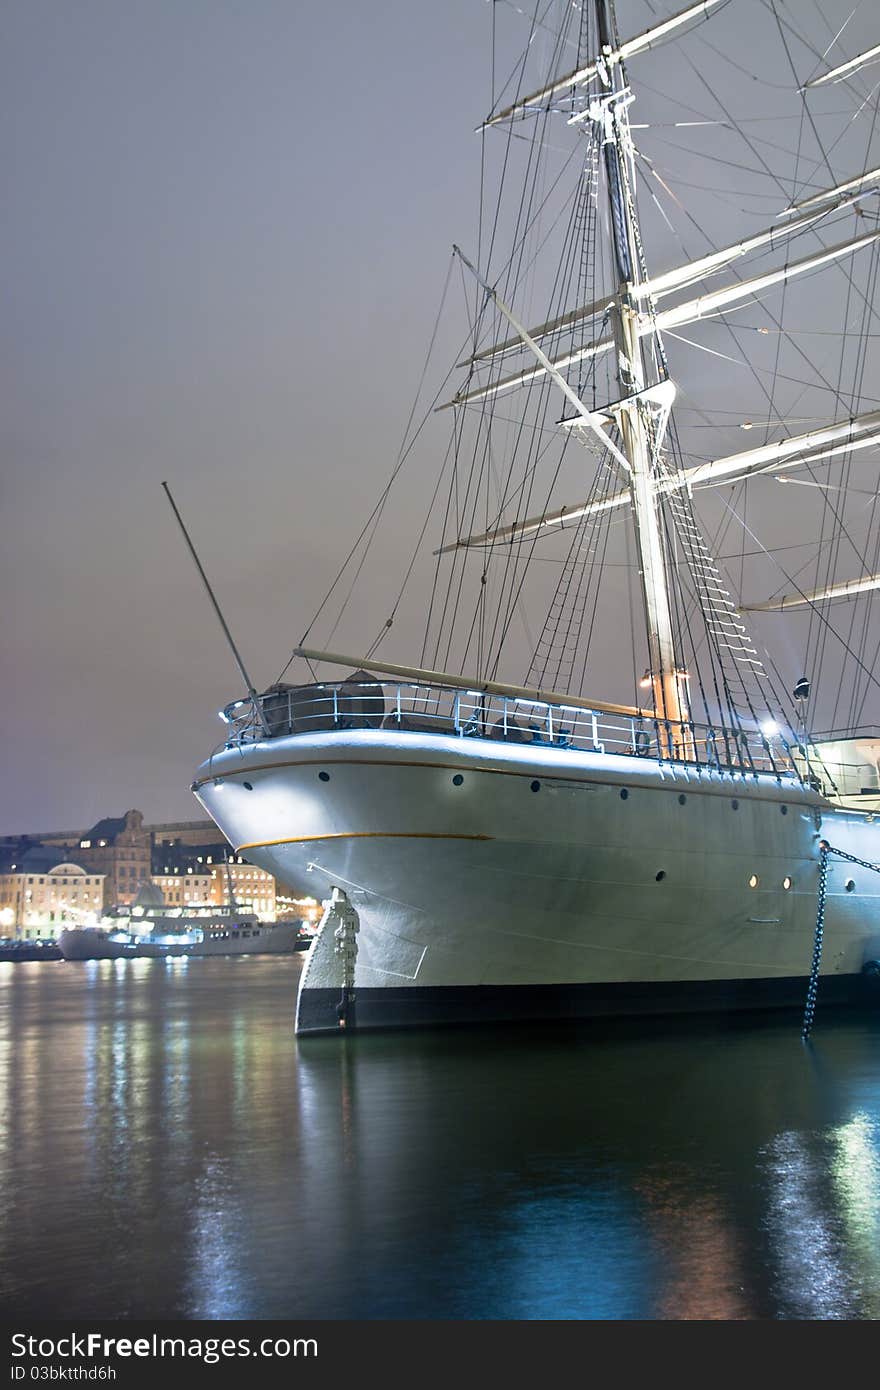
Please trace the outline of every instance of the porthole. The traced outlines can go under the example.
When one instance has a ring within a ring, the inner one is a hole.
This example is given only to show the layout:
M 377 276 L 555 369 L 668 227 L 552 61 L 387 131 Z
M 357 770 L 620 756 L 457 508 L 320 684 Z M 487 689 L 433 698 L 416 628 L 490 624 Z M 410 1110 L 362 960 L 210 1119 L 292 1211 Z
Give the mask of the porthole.
M 455 774 L 452 779 L 453 785 L 458 786 L 462 786 L 464 778 L 462 774 Z
M 539 780 L 533 780 L 530 784 L 530 788 L 533 793 L 536 793 L 540 790 L 541 784 Z
M 855 887 L 854 879 L 850 878 L 845 881 L 845 891 L 850 892 L 854 891 Z
M 249 791 L 253 790 L 252 784 L 248 781 L 243 781 L 243 788 Z
M 791 889 L 792 885 L 792 880 L 790 876 L 785 876 L 782 882 L 783 889 L 787 891 Z
M 620 799 L 625 800 L 629 797 L 629 792 L 627 788 L 621 788 L 620 793 Z
M 656 873 L 655 877 L 655 881 L 660 882 L 664 880 L 666 876 L 666 872 L 661 870 Z
M 318 773 L 319 779 L 323 782 L 328 782 L 330 779 L 330 774 L 323 770 Z
M 788 807 L 785 805 L 780 805 L 780 813 L 783 815 L 787 815 L 788 811 Z
M 682 805 L 686 804 L 687 796 L 682 793 L 678 795 L 678 804 Z
M 749 886 L 754 889 L 758 887 L 759 883 L 759 879 L 757 875 L 752 874 L 749 879 Z
M 739 802 L 736 798 L 731 801 L 731 806 L 734 811 L 737 811 L 739 808 Z

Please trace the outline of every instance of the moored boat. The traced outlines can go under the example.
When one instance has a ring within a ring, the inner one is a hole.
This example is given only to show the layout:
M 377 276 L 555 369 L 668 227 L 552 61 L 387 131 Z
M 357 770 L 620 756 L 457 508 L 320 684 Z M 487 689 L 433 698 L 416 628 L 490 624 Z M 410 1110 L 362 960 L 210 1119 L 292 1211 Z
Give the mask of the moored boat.
M 54 940 L 48 940 L 24 938 L 8 938 L 0 940 L 0 962 L 32 962 L 44 960 L 61 960 L 61 953 Z
M 278 954 L 287 954 L 307 949 L 311 940 L 301 932 L 301 923 L 263 923 L 257 919 L 243 920 L 216 918 L 201 921 L 174 919 L 174 931 L 157 927 L 147 931 L 132 931 L 130 922 L 124 927 L 71 927 L 62 931 L 58 939 L 59 952 L 65 960 L 142 959 Z

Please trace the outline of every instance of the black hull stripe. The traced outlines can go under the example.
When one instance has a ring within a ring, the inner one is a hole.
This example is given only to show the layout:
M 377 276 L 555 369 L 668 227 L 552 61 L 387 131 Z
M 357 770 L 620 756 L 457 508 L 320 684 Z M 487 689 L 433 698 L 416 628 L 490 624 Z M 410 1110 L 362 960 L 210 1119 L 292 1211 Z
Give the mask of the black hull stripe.
M 517 986 L 475 986 L 358 988 L 343 1006 L 341 989 L 303 988 L 298 999 L 296 1031 L 298 1035 L 459 1024 L 707 1013 L 804 1007 L 808 980 L 805 976 L 768 979 L 743 979 L 687 982 L 574 984 Z M 880 986 L 874 979 L 860 975 L 819 977 L 818 1005 L 880 1003 Z

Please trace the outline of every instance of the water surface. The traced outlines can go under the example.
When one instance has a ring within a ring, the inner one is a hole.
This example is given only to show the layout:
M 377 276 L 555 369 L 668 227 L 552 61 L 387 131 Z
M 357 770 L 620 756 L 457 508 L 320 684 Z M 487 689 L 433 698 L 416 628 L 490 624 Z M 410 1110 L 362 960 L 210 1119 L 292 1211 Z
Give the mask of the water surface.
M 801 1046 L 797 1018 L 499 1027 L 295 1041 L 291 1027 L 302 957 L 298 958 L 0 964 L 0 1294 L 7 1312 L 26 1318 L 553 1318 L 608 1319 L 877 1318 L 880 1314 L 880 1016 L 818 1014 L 813 1047 Z

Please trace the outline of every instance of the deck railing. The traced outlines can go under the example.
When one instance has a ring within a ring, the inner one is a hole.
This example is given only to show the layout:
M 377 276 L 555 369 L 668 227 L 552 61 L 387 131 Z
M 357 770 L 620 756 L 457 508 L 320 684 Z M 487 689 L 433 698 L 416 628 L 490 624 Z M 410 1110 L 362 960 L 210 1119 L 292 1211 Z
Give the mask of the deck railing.
M 284 736 L 324 731 L 378 728 L 406 733 L 423 733 L 653 758 L 665 762 L 751 775 L 764 774 L 801 779 L 792 754 L 797 752 L 782 734 L 690 722 L 682 723 L 637 715 L 618 714 L 563 704 L 554 704 L 440 686 L 389 681 L 364 683 L 344 682 L 274 688 L 259 697 L 266 729 L 249 698 L 233 702 L 222 711 L 228 727 L 225 749 Z
M 813 759 L 811 765 L 812 775 L 817 779 L 826 795 L 836 798 L 857 798 L 869 802 L 880 802 L 880 784 L 876 770 L 861 762 L 848 762 L 823 754 Z M 796 762 L 799 766 L 802 760 L 796 756 Z
M 877 755 L 880 750 L 880 730 L 875 726 L 862 726 L 824 733 L 812 734 L 809 745 L 810 772 L 820 781 L 823 791 L 836 799 L 846 798 L 852 805 L 860 805 L 867 810 L 876 810 L 880 805 L 880 769 Z M 804 751 L 798 746 L 793 749 L 796 768 L 803 774 L 805 767 Z

